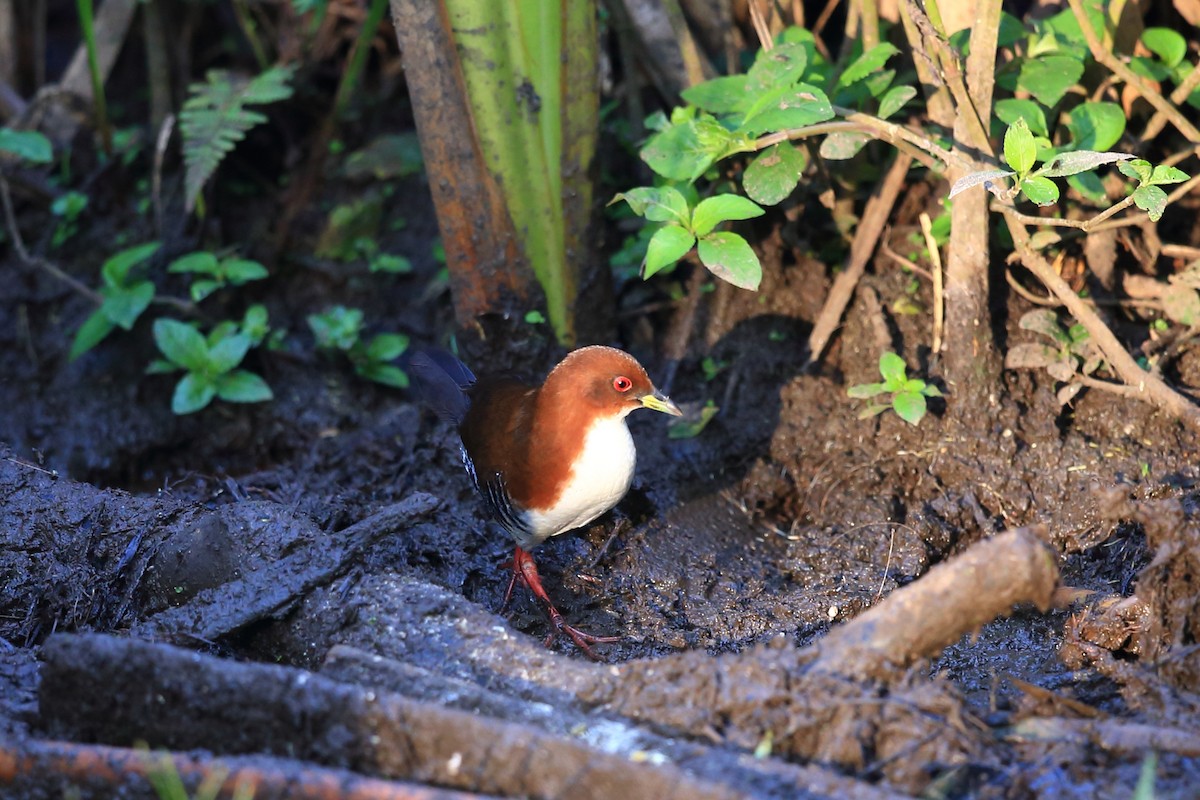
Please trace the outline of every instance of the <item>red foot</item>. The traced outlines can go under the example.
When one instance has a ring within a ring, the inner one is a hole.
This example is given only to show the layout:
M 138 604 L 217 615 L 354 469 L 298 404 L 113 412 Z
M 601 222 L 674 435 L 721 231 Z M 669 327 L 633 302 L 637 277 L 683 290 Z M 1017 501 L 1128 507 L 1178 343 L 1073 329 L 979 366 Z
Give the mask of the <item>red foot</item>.
M 601 643 L 610 643 L 620 641 L 620 637 L 603 637 L 586 633 L 566 623 L 560 612 L 556 609 L 542 585 L 533 556 L 522 548 L 516 547 L 512 564 L 513 573 L 505 593 L 503 607 L 507 606 L 515 585 L 518 580 L 525 584 L 545 608 L 553 629 L 545 640 L 545 646 L 549 645 L 557 633 L 566 634 L 586 656 L 595 661 L 601 660 L 591 649 L 590 644 Z

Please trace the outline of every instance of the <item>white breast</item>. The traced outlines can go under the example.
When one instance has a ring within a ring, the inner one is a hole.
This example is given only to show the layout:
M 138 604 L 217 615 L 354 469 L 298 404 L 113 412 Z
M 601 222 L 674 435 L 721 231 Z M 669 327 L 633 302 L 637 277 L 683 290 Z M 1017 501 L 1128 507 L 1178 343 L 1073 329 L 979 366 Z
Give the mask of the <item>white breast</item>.
M 587 434 L 581 455 L 577 460 L 566 487 L 556 504 L 545 511 L 529 511 L 528 515 L 534 535 L 539 540 L 585 525 L 616 505 L 629 489 L 636 465 L 636 450 L 623 415 L 596 421 Z

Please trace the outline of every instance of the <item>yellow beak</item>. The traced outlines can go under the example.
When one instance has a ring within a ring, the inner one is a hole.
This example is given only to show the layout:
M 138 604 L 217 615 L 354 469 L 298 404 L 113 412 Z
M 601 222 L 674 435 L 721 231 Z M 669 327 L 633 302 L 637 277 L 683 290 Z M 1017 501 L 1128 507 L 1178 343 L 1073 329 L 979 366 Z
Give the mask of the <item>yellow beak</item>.
M 643 407 L 664 413 L 674 416 L 682 416 L 680 409 L 667 397 L 657 390 L 652 394 L 643 395 L 640 400 Z

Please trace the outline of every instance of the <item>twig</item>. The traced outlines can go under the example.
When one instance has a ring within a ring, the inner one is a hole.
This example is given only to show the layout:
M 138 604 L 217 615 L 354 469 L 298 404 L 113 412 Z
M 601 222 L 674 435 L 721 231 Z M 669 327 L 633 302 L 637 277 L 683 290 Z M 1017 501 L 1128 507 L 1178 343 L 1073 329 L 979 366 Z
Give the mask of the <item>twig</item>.
M 1063 227 L 1077 229 L 1086 233 L 1096 230 L 1099 225 L 1135 203 L 1134 197 L 1130 195 L 1118 203 L 1112 206 L 1091 219 L 1083 220 L 1043 217 L 1025 214 L 1018 211 L 1011 204 L 1003 204 L 997 201 L 992 204 L 992 210 L 1003 213 L 1010 213 L 1023 224 L 1028 225 L 1050 227 Z M 1119 221 L 1122 226 L 1132 224 L 1130 217 Z
M 45 259 L 32 256 L 26 248 L 16 221 L 7 181 L 0 174 L 0 199 L 3 203 L 6 224 L 16 253 L 23 264 L 43 270 L 99 306 L 104 299 L 95 291 L 62 270 L 55 264 Z
M 1181 258 L 1191 260 L 1200 259 L 1200 247 L 1196 247 L 1178 244 L 1164 244 L 1161 250 L 1161 255 L 1171 258 Z
M 1185 101 L 1200 84 L 1200 65 L 1199 63 L 1175 89 L 1170 96 L 1170 101 L 1177 106 Z M 1161 132 L 1167 121 L 1167 116 L 1162 110 L 1157 110 L 1147 123 L 1139 142 L 1145 144 L 1154 139 Z
M 1118 220 L 1112 220 L 1096 225 L 1089 229 L 1093 232 L 1131 225 L 1139 225 L 1150 220 L 1147 212 L 1141 212 L 1129 215 Z M 1197 174 L 1167 195 L 1166 205 L 1173 203 L 1187 194 L 1200 183 L 1200 174 Z
M 1033 304 L 1041 306 L 1054 307 L 1062 305 L 1053 295 L 1046 297 L 1039 297 L 1025 287 L 1012 275 L 1011 270 L 1005 269 L 1006 282 L 1020 296 Z
M 902 268 L 907 269 L 920 276 L 932 282 L 933 278 L 930 272 L 902 256 L 893 249 L 889 243 L 891 230 L 889 227 L 880 237 L 879 249 L 881 254 L 893 261 Z
M 925 212 L 921 212 L 919 220 L 929 254 L 931 268 L 933 288 L 933 325 L 931 350 L 933 354 L 939 353 L 942 345 L 944 321 L 943 274 L 940 251 L 932 231 L 929 215 Z
M 156 233 L 161 239 L 164 229 L 164 208 L 162 198 L 162 180 L 163 166 L 166 152 L 176 120 L 175 114 L 168 113 L 163 119 L 156 142 L 152 176 L 152 200 L 154 209 Z
M 1072 381 L 1082 384 L 1086 387 L 1108 392 L 1119 396 L 1137 399 L 1141 398 L 1141 391 L 1136 387 L 1126 384 L 1115 383 L 1094 378 L 1087 375 L 1077 374 L 1072 377 Z

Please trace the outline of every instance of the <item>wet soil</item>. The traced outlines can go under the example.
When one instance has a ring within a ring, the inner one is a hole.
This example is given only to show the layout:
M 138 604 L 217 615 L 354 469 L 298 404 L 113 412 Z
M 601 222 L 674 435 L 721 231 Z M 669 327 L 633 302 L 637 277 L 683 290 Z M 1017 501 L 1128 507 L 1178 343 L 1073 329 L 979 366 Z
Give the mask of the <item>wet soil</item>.
M 574 626 L 621 641 L 597 647 L 606 664 L 594 666 L 560 637 L 543 647 L 549 623 L 526 592 L 501 609 L 512 543 L 484 515 L 458 460 L 455 433 L 403 393 L 359 380 L 347 366 L 315 355 L 302 318 L 333 300 L 432 344 L 449 332 L 449 306 L 427 253 L 436 228 L 421 179 L 411 178 L 392 196 L 409 224 L 389 248 L 414 254 L 413 275 L 381 276 L 288 266 L 267 298 L 273 318 L 293 332 L 284 351 L 254 355 L 277 400 L 258 406 L 217 405 L 186 418 L 169 413 L 170 379 L 142 375 L 150 337 L 140 328 L 68 364 L 69 335 L 90 310 L 85 301 L 6 256 L 0 305 L 0 736 L 13 742 L 48 736 L 81 744 L 201 748 L 230 755 L 271 754 L 375 776 L 498 795 L 607 796 L 765 796 L 1130 797 L 1147 753 L 1157 751 L 1160 797 L 1189 797 L 1200 782 L 1200 750 L 1182 733 L 1198 729 L 1196 436 L 1142 404 L 1091 390 L 1060 410 L 1048 375 L 1006 372 L 992 408 L 954 420 L 940 406 L 916 428 L 889 414 L 862 421 L 846 386 L 877 380 L 880 324 L 916 373 L 937 375 L 928 353 L 928 317 L 890 312 L 898 298 L 928 304 L 928 286 L 909 297 L 910 278 L 882 258 L 860 288 L 882 300 L 883 318 L 860 298 L 819 369 L 803 371 L 803 342 L 829 284 L 829 269 L 813 260 L 779 265 L 758 295 L 720 288 L 702 306 L 696 334 L 670 387 L 682 404 L 718 403 L 721 411 L 698 437 L 672 440 L 661 417 L 635 414 L 629 421 L 640 452 L 635 486 L 615 512 L 536 551 L 551 596 Z M 1062 586 L 1051 609 L 1022 606 L 926 658 L 869 681 L 807 674 L 805 649 L 983 539 L 1036 524 L 1058 557 Z M 561 355 L 526 325 L 487 322 L 494 366 L 538 376 Z M 658 374 L 661 318 L 633 313 L 614 338 Z M 391 753 L 358 736 L 391 713 L 417 726 Z M 472 781 L 420 749 L 440 737 L 471 766 Z M 500 769 L 541 747 L 561 755 L 542 771 Z M 216 710 L 232 697 L 264 714 L 261 730 Z M 463 739 L 463 720 L 438 711 L 468 711 L 480 729 Z M 1011 337 L 1024 305 L 1013 297 L 1005 315 Z M 489 756 L 493 738 L 526 743 Z M 46 786 L 28 780 L 23 796 L 49 796 Z M 147 691 L 170 698 L 156 715 Z M 85 278 L 92 266 L 81 257 L 69 266 Z M 621 765 L 634 763 L 639 780 L 624 780 Z M 600 778 L 576 784 L 584 767 Z

